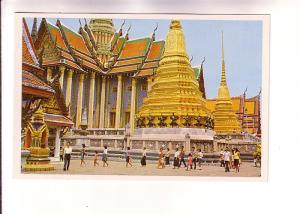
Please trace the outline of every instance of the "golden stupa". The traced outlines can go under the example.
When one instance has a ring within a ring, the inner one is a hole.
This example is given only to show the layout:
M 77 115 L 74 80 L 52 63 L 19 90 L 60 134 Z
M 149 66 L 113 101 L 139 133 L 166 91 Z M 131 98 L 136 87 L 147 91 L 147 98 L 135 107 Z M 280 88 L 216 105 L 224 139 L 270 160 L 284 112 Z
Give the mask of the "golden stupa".
M 236 132 L 236 133 L 241 131 L 241 126 L 235 113 L 233 110 L 233 107 L 229 91 L 226 80 L 225 65 L 224 57 L 223 36 L 223 32 L 222 35 L 222 64 L 221 81 L 220 86 L 218 90 L 218 95 L 216 101 L 216 105 L 214 115 L 214 130 L 218 133 L 232 133 Z
M 206 107 L 206 100 L 202 98 L 202 95 L 198 88 L 198 86 L 186 51 L 185 40 L 180 21 L 178 20 L 171 20 L 170 28 L 166 40 L 164 53 L 159 63 L 159 66 L 155 75 L 151 91 L 148 94 L 143 103 L 137 116 L 140 117 L 145 117 L 147 123 L 147 117 L 151 116 L 155 117 L 154 123 L 158 124 L 158 117 L 162 115 L 167 117 L 166 122 L 169 125 L 171 121 L 170 116 L 174 114 L 178 117 L 177 123 L 179 127 L 184 127 L 185 119 L 186 116 L 205 116 L 210 115 L 210 111 Z

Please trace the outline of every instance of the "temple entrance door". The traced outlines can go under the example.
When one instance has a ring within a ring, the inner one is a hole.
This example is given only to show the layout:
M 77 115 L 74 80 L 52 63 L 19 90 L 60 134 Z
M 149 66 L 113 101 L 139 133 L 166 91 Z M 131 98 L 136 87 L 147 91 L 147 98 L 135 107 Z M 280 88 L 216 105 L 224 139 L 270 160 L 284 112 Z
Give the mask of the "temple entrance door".
M 115 126 L 116 113 L 114 112 L 110 112 L 110 128 L 114 128 Z

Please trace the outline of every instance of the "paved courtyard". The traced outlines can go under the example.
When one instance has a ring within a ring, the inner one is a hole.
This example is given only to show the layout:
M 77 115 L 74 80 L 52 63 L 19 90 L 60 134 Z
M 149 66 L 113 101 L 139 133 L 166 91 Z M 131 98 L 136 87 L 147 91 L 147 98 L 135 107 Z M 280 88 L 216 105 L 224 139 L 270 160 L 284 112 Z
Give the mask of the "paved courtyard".
M 142 167 L 139 161 L 134 161 L 132 167 L 128 166 L 127 168 L 125 165 L 125 161 L 109 161 L 109 167 L 102 167 L 102 162 L 98 162 L 100 166 L 93 166 L 93 160 L 86 160 L 86 166 L 80 167 L 80 160 L 71 160 L 69 171 L 63 171 L 63 162 L 54 162 L 55 170 L 47 172 L 25 172 L 23 173 L 46 174 L 66 174 L 89 175 L 139 175 L 152 176 L 150 175 L 159 176 L 205 176 L 238 177 L 258 177 L 261 175 L 261 171 L 259 167 L 254 167 L 254 163 L 245 162 L 241 164 L 240 170 L 237 174 L 233 168 L 229 173 L 224 173 L 224 168 L 217 165 L 204 165 L 199 169 L 186 171 L 186 168 L 175 169 L 171 166 L 167 166 L 163 169 L 158 169 L 156 162 L 148 162 L 146 167 Z

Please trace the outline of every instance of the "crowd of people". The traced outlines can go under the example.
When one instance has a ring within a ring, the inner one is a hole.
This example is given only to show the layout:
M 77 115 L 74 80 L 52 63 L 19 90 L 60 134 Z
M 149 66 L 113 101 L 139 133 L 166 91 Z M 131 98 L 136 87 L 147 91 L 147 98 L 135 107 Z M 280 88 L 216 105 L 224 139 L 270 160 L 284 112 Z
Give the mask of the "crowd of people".
M 204 155 L 201 149 L 197 149 L 193 146 L 190 152 L 186 154 L 184 146 L 178 147 L 180 146 L 176 145 L 174 156 L 172 160 L 173 169 L 179 169 L 182 165 L 187 171 L 192 170 L 201 169 L 201 164 L 203 163 L 203 159 Z M 224 167 L 225 172 L 230 172 L 230 169 L 235 169 L 236 172 L 239 172 L 241 161 L 240 152 L 236 147 L 230 152 L 228 148 L 226 148 L 225 151 L 221 150 L 220 155 L 220 167 Z M 162 147 L 159 152 L 158 157 L 157 169 L 163 169 L 168 166 L 169 168 L 171 165 L 171 156 L 170 149 Z M 70 143 L 66 143 L 66 147 L 60 149 L 60 160 L 64 162 L 64 171 L 69 170 L 70 163 L 72 150 Z M 130 166 L 131 168 L 133 165 L 133 160 L 131 151 L 129 146 L 126 148 L 125 157 L 126 167 Z M 82 148 L 80 150 L 80 166 L 82 167 L 86 165 L 85 159 L 86 153 L 86 148 L 85 144 L 82 144 Z M 105 144 L 103 151 L 102 156 L 103 167 L 108 167 L 108 148 Z M 145 146 L 142 150 L 140 162 L 141 166 L 144 167 L 147 165 L 147 151 Z M 100 154 L 96 149 L 93 159 L 93 166 L 99 166 L 98 160 L 100 160 Z M 185 158 L 187 154 L 187 159 Z

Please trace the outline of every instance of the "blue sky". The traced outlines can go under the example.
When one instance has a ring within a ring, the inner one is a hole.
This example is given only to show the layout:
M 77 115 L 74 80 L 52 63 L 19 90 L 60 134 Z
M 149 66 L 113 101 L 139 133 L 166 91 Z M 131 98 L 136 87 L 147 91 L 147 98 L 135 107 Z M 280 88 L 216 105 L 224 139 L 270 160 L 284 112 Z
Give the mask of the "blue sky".
M 221 20 L 181 20 L 182 25 L 185 36 L 187 50 L 189 57 L 193 56 L 192 66 L 199 66 L 204 56 L 205 57 L 204 70 L 204 76 L 206 92 L 208 98 L 215 98 L 217 95 L 218 87 L 220 83 L 221 71 L 221 33 L 223 30 L 224 38 L 225 60 L 226 68 L 227 82 L 231 96 L 237 96 L 242 94 L 246 87 L 248 88 L 247 93 L 247 97 L 256 96 L 259 92 L 261 87 L 262 69 L 262 21 Z M 136 19 L 127 19 L 123 28 L 126 31 L 131 24 L 131 29 L 129 35 L 130 40 L 151 35 L 157 23 L 159 28 L 156 32 L 156 40 L 165 39 L 169 28 L 170 20 Z M 78 19 L 61 19 L 62 23 L 75 31 L 78 31 L 79 23 Z M 124 20 L 112 20 L 117 31 Z M 31 30 L 32 19 L 26 19 Z M 56 19 L 48 19 L 51 23 L 55 24 Z M 83 25 L 85 20 L 81 19 Z M 37 20 L 39 25 L 40 19 Z

